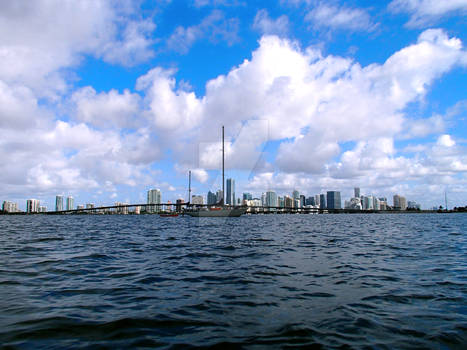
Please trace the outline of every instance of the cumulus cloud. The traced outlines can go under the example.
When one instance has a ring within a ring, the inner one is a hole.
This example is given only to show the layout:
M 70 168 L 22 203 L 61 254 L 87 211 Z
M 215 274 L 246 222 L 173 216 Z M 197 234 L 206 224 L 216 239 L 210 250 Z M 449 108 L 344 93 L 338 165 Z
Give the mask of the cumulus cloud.
M 349 59 L 324 55 L 315 48 L 302 49 L 294 42 L 273 36 L 262 37 L 258 49 L 253 52 L 251 60 L 246 60 L 228 73 L 208 82 L 205 96 L 198 98 L 192 93 L 177 90 L 170 72 L 156 70 L 141 80 L 141 88 L 148 89 L 147 102 L 156 123 L 175 130 L 177 122 L 189 137 L 190 145 L 206 141 L 205 147 L 199 147 L 200 165 L 208 169 L 219 169 L 220 159 L 219 129 L 225 124 L 228 131 L 226 147 L 227 163 L 238 169 L 247 169 L 258 156 L 256 152 L 265 141 L 259 137 L 251 137 L 252 142 L 236 142 L 235 135 L 239 133 L 245 120 L 268 120 L 268 140 L 279 143 L 272 176 L 283 188 L 308 174 L 320 174 L 320 186 L 346 186 L 362 176 L 370 176 L 372 186 L 393 186 L 394 182 L 436 175 L 437 164 L 446 163 L 435 156 L 437 152 L 430 148 L 422 160 L 402 157 L 394 146 L 394 139 L 419 137 L 444 131 L 445 123 L 443 117 L 435 116 L 421 121 L 406 115 L 404 109 L 411 103 L 423 98 L 435 80 L 456 66 L 464 64 L 466 54 L 459 39 L 448 37 L 445 31 L 434 29 L 423 32 L 415 43 L 396 52 L 383 63 L 363 67 Z M 355 149 L 341 153 L 341 143 L 356 142 Z M 254 173 L 252 183 L 258 183 L 265 180 L 261 173 Z M 454 160 L 449 160 L 451 170 L 461 169 Z M 185 158 L 181 156 L 180 161 L 195 162 L 196 156 Z M 263 173 L 270 174 L 272 169 L 265 167 Z M 185 156 L 188 144 L 183 144 Z M 457 152 L 453 157 L 459 157 L 461 153 Z M 434 164 L 428 166 L 429 160 Z
M 188 52 L 192 45 L 197 41 L 206 38 L 215 43 L 221 41 L 226 42 L 229 46 L 232 45 L 239 40 L 237 34 L 239 27 L 239 21 L 235 18 L 226 18 L 223 12 L 218 10 L 214 10 L 197 25 L 186 27 L 181 26 L 177 27 L 167 42 L 168 48 L 183 54 Z
M 254 19 L 253 28 L 263 34 L 267 34 L 286 35 L 289 30 L 289 20 L 287 16 L 283 15 L 274 20 L 274 19 L 270 18 L 267 10 L 262 9 L 258 11 Z
M 107 127 L 110 125 L 115 127 L 124 128 L 133 127 L 142 122 L 138 118 L 140 111 L 140 99 L 139 95 L 131 93 L 129 90 L 125 89 L 122 95 L 115 90 L 111 90 L 107 93 L 105 92 L 97 93 L 92 87 L 88 86 L 74 92 L 71 98 L 76 119 L 98 127 Z
M 146 60 L 154 54 L 151 48 L 152 40 L 148 37 L 156 26 L 148 19 L 135 18 L 135 9 L 131 2 L 99 0 L 90 2 L 53 0 L 55 1 L 37 0 L 39 1 L 13 2 L 8 1 L 0 3 L 0 59 L 3 63 L 0 67 L 0 79 L 10 84 L 23 84 L 33 89 L 36 94 L 52 98 L 57 92 L 63 92 L 68 86 L 62 70 L 77 65 L 87 54 L 110 62 L 131 65 Z
M 377 25 L 372 21 L 368 12 L 364 9 L 358 8 L 341 7 L 324 3 L 320 3 L 315 7 L 305 16 L 305 20 L 310 22 L 314 28 L 328 28 L 332 30 L 370 31 L 376 30 Z
M 391 11 L 397 13 L 406 12 L 410 14 L 410 19 L 406 26 L 413 27 L 421 27 L 430 25 L 436 22 L 443 17 L 455 15 L 462 16 L 467 13 L 467 0 L 461 0 L 440 1 L 436 0 L 393 0 L 388 6 Z

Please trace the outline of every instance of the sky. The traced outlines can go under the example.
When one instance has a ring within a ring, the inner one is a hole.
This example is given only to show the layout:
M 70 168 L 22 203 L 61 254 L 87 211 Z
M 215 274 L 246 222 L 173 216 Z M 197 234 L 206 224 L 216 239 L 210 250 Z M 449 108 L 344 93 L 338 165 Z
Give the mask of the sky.
M 467 205 L 467 0 L 399 0 L 385 1 L 293 0 L 263 1 L 229 0 L 93 1 L 37 0 L 33 1 L 0 1 L 0 200 L 15 201 L 24 210 L 27 198 L 36 198 L 53 211 L 56 195 L 74 196 L 76 204 L 111 205 L 116 202 L 145 203 L 147 190 L 161 188 L 163 202 L 188 197 L 188 173 L 191 169 L 193 194 L 203 194 L 221 188 L 221 128 L 225 125 L 226 177 L 235 178 L 237 197 L 245 191 L 257 196 L 268 190 L 289 195 L 295 189 L 308 196 L 339 189 L 344 200 L 352 197 L 353 187 L 360 187 L 362 194 L 387 197 L 390 205 L 396 193 L 427 207 L 443 205 L 446 191 L 449 207 Z

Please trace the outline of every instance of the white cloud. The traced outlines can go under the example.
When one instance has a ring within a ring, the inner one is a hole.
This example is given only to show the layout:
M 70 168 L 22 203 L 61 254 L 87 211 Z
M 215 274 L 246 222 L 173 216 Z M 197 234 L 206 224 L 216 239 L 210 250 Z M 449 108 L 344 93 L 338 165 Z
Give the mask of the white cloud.
M 263 9 L 258 11 L 254 19 L 253 28 L 257 30 L 263 34 L 267 34 L 286 35 L 289 30 L 289 20 L 286 15 L 282 15 L 274 20 L 269 17 L 267 10 Z
M 393 0 L 389 5 L 389 9 L 393 12 L 397 13 L 404 12 L 408 12 L 410 15 L 410 19 L 406 26 L 413 27 L 420 27 L 427 26 L 436 22 L 442 17 L 451 15 L 464 16 L 467 12 L 467 0 L 446 0 L 442 1 L 438 0 Z
M 215 43 L 221 41 L 226 42 L 229 46 L 232 45 L 239 40 L 237 33 L 239 29 L 239 21 L 235 18 L 225 18 L 224 12 L 217 10 L 213 10 L 210 15 L 209 15 L 202 20 L 200 24 L 188 27 L 178 26 L 168 40 L 167 44 L 169 48 L 183 54 L 188 52 L 192 45 L 197 41 L 206 38 Z
M 98 127 L 107 127 L 111 126 L 123 128 L 136 126 L 142 122 L 137 119 L 140 112 L 140 97 L 136 94 L 132 94 L 128 89 L 124 90 L 123 94 L 119 94 L 117 90 L 111 90 L 107 93 L 103 92 L 97 93 L 92 87 L 88 86 L 75 91 L 72 96 L 71 100 L 76 117 L 79 120 Z
M 39 0 L 15 2 L 5 1 L 0 3 L 0 61 L 0 78 L 9 84 L 24 84 L 31 88 L 40 96 L 52 97 L 58 92 L 63 92 L 68 86 L 62 69 L 76 66 L 86 54 L 103 59 L 109 62 L 132 65 L 153 56 L 149 37 L 155 25 L 148 19 L 135 18 L 135 9 L 131 2 L 99 0 L 93 1 L 79 1 Z
M 325 3 L 321 3 L 315 7 L 305 16 L 305 20 L 311 22 L 314 28 L 328 28 L 334 30 L 369 31 L 372 31 L 376 29 L 377 25 L 373 23 L 370 16 L 366 10 L 358 8 L 339 7 L 334 5 L 330 5 Z

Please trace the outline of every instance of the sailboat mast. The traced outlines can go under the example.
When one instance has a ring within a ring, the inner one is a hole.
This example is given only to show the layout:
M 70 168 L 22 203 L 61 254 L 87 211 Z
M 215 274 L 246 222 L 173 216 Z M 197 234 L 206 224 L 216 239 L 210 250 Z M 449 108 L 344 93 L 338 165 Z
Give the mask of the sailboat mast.
M 222 204 L 225 205 L 225 189 L 224 172 L 224 126 L 222 126 Z
M 189 172 L 189 194 L 188 203 L 191 203 L 191 169 Z

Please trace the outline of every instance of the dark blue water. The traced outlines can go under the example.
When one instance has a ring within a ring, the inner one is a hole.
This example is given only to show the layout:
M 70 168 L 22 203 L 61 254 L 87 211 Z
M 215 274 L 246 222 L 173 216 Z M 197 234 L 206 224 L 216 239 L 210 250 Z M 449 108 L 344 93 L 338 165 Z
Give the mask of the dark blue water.
M 245 348 L 295 348 L 317 346 L 328 348 L 463 348 L 467 343 L 467 214 L 456 214 L 342 215 L 261 215 L 236 218 L 162 218 L 155 216 L 0 216 L 0 344 L 6 347 L 25 349 L 52 348 L 141 348 L 147 347 L 186 348 L 194 347 Z

